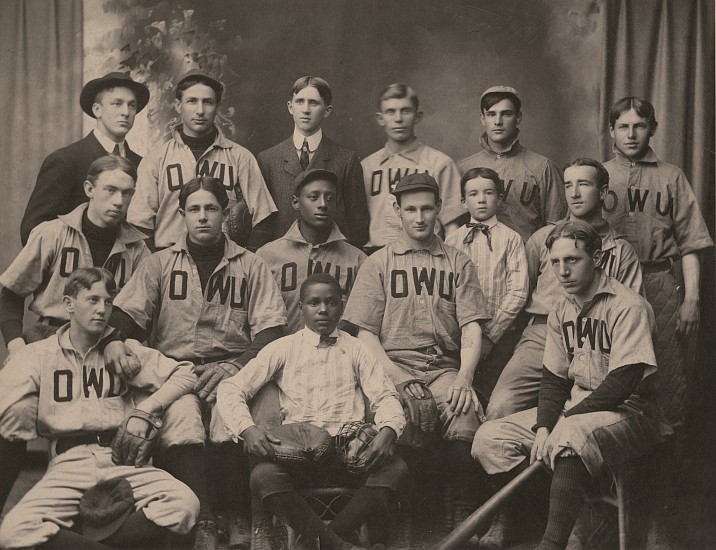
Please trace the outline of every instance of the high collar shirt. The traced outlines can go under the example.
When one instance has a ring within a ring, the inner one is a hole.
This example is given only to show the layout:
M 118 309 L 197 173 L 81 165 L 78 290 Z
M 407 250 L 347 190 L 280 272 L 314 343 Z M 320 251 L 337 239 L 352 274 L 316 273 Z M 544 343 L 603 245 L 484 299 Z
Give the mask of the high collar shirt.
M 345 422 L 365 420 L 365 396 L 368 400 L 378 430 L 390 426 L 399 437 L 405 425 L 405 417 L 394 386 L 385 375 L 382 368 L 361 342 L 344 332 L 336 330 L 331 335 L 338 338 L 334 345 L 320 344 L 320 335 L 305 327 L 296 333 L 271 342 L 237 374 L 221 383 L 218 390 L 217 405 L 228 431 L 236 440 L 245 429 L 254 425 L 247 403 L 265 383 L 273 379 L 279 387 L 279 406 L 286 415 L 283 423 L 306 422 L 324 428 L 332 435 L 336 435 Z
M 115 142 L 98 129 L 94 129 L 93 132 L 100 144 L 107 153 L 108 154 L 114 154 L 114 149 L 116 145 L 119 145 L 120 155 L 121 156 L 126 158 L 126 152 L 125 139 L 120 143 Z
M 488 245 L 487 236 L 480 231 L 476 231 L 472 242 L 466 245 L 463 241 L 472 229 L 464 225 L 446 237 L 446 244 L 452 246 L 468 255 L 476 267 L 481 288 L 487 303 L 488 312 L 492 319 L 485 324 L 484 329 L 487 336 L 494 343 L 498 342 L 505 332 L 511 329 L 517 316 L 524 306 L 528 296 L 529 288 L 525 248 L 520 235 L 500 222 L 495 215 L 482 223 L 489 227 L 491 250 Z M 471 223 L 478 222 L 472 218 Z
M 88 206 L 85 202 L 67 215 L 60 215 L 57 219 L 42 223 L 33 229 L 25 246 L 0 278 L 0 284 L 21 297 L 33 295 L 28 309 L 40 316 L 70 320 L 62 300 L 65 285 L 72 272 L 81 267 L 90 267 L 94 265 L 88 242 L 82 231 L 82 217 Z M 103 267 L 113 274 L 118 288 L 122 288 L 149 252 L 144 240 L 146 236 L 126 222 L 121 221 L 115 242 Z
M 293 138 L 293 143 L 300 161 L 300 157 L 304 139 L 308 142 L 309 156 L 309 161 L 312 160 L 317 148 L 319 146 L 323 136 L 322 129 L 320 129 L 312 135 L 307 137 L 302 134 L 294 127 Z
M 475 266 L 468 256 L 433 236 L 422 249 L 413 249 L 402 237 L 371 255 L 363 263 L 346 306 L 343 319 L 380 337 L 381 344 L 386 351 L 401 350 L 412 350 L 429 346 L 438 346 L 443 350 L 456 351 L 460 348 L 460 328 L 471 321 L 486 321 L 490 318 Z
M 650 148 L 644 157 L 638 160 L 629 159 L 614 146 L 615 158 L 603 164 L 610 176 L 609 193 L 603 204 L 604 217 L 613 225 L 617 232 L 633 245 L 641 260 L 656 260 L 684 256 L 713 246 L 713 242 L 689 182 L 682 170 L 675 166 L 659 160 Z
M 198 175 L 210 175 L 221 180 L 229 198 L 229 206 L 233 206 L 243 199 L 246 203 L 252 220 L 252 227 L 277 210 L 259 169 L 257 161 L 248 150 L 226 138 L 218 127 L 215 141 L 197 160 L 188 145 L 181 138 L 182 125 L 173 128 L 173 137 L 165 143 L 151 150 L 139 165 L 135 194 L 128 208 L 127 220 L 138 227 L 154 231 L 155 246 L 164 248 L 176 243 L 185 230 L 184 222 L 179 212 L 178 196 L 183 186 Z
M 574 381 L 567 409 L 579 402 L 601 384 L 609 373 L 623 366 L 641 363 L 647 365 L 643 379 L 656 372 L 656 362 L 652 340 L 652 335 L 656 327 L 653 311 L 646 299 L 599 270 L 599 286 L 593 298 L 580 307 L 571 295 L 564 295 L 549 314 L 544 357 L 544 366 L 557 376 Z
M 368 209 L 370 215 L 369 240 L 367 246 L 382 246 L 399 238 L 402 232 L 402 226 L 399 218 L 394 209 L 395 197 L 392 192 L 400 179 L 408 174 L 419 173 L 427 173 L 434 177 L 439 186 L 442 205 L 439 217 L 440 224 L 447 225 L 464 213 L 461 203 L 460 184 L 460 174 L 456 164 L 449 156 L 416 140 L 405 149 L 399 152 L 393 152 L 387 144 L 382 148 L 361 161 Z
M 566 294 L 551 265 L 549 251 L 546 246 L 546 240 L 556 224 L 550 224 L 536 232 L 527 243 L 526 250 L 530 287 L 533 289 L 525 309 L 529 313 L 537 315 L 547 315 L 553 308 L 555 303 Z M 638 255 L 632 246 L 624 239 L 618 236 L 613 227 L 608 223 L 604 223 L 595 228 L 602 239 L 602 257 L 600 267 L 606 274 L 638 293 L 643 293 L 642 282 L 642 272 Z M 569 216 L 562 221 L 569 221 Z
M 284 326 L 286 322 L 286 309 L 270 270 L 262 259 L 226 238 L 224 256 L 215 269 L 203 292 L 197 268 L 186 247 L 186 233 L 174 246 L 150 255 L 115 299 L 114 305 L 129 315 L 140 327 L 151 327 L 148 341 L 150 346 L 175 359 L 191 359 L 215 357 L 243 353 L 250 345 L 256 334 L 268 328 Z
M 299 222 L 295 221 L 284 236 L 261 247 L 256 254 L 264 260 L 271 271 L 280 290 L 287 308 L 288 320 L 287 334 L 292 334 L 303 328 L 304 324 L 300 309 L 300 287 L 307 277 L 314 273 L 328 273 L 338 280 L 342 293 L 342 300 L 345 305 L 360 267 L 366 257 L 364 253 L 348 243 L 335 222 L 328 238 L 324 243 L 314 244 L 308 243 L 300 231 Z
M 563 184 L 562 173 L 553 161 L 522 146 L 517 138 L 508 151 L 495 153 L 490 147 L 485 133 L 480 141 L 483 150 L 462 160 L 457 164 L 462 174 L 473 168 L 486 167 L 496 171 L 504 183 L 505 195 L 497 213 L 498 219 L 503 223 L 520 234 L 524 243 L 538 229 L 544 226 L 550 221 L 558 221 L 566 215 L 567 208 Z
M 154 392 L 149 398 L 165 409 L 178 398 L 190 392 L 197 379 L 191 363 L 170 360 L 155 350 L 144 347 L 134 340 L 127 340 L 127 344 L 143 366 L 136 376 L 125 380 L 105 367 L 102 351 L 95 344 L 84 355 L 74 347 L 69 336 L 69 323 L 60 328 L 56 334 L 46 339 L 28 345 L 18 351 L 0 371 L 0 415 L 29 396 L 36 396 L 38 401 L 37 416 L 37 430 L 39 435 L 50 438 L 66 435 L 117 429 L 131 411 L 143 405 L 135 403 L 133 389 Z

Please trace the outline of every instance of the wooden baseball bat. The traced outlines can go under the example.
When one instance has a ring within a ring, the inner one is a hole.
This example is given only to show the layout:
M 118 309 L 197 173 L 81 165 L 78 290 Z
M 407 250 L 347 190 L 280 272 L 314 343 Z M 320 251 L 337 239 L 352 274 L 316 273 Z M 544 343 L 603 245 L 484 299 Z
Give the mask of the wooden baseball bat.
M 514 496 L 522 485 L 539 471 L 546 467 L 542 461 L 536 461 L 527 468 L 496 493 L 445 537 L 437 546 L 437 550 L 453 550 L 459 548 L 459 545 L 466 541 L 485 524 L 490 521 L 492 517 L 505 502 Z

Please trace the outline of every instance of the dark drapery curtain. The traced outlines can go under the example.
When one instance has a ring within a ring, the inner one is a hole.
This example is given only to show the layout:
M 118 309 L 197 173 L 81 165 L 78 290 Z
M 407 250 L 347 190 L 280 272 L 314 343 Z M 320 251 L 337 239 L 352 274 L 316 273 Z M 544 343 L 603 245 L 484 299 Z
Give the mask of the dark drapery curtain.
M 600 143 L 600 154 L 604 160 L 613 157 L 608 127 L 608 119 L 611 106 L 621 97 L 635 95 L 648 99 L 654 104 L 659 125 L 653 144 L 658 157 L 682 168 L 688 176 L 700 205 L 706 213 L 712 213 L 712 209 L 707 203 L 714 180 L 712 169 L 713 157 L 714 95 L 714 0 L 604 0 L 603 51 L 602 81 L 600 89 L 600 121 L 604 121 Z M 709 226 L 713 229 L 712 217 Z
M 50 152 L 81 137 L 82 117 L 78 102 L 83 76 L 82 0 L 1 0 L 0 5 L 0 96 L 3 102 L 3 121 L 0 133 L 0 164 L 3 170 L 2 197 L 0 201 L 0 223 L 3 230 L 3 244 L 0 248 L 0 265 L 7 266 L 20 250 L 18 226 L 43 158 Z

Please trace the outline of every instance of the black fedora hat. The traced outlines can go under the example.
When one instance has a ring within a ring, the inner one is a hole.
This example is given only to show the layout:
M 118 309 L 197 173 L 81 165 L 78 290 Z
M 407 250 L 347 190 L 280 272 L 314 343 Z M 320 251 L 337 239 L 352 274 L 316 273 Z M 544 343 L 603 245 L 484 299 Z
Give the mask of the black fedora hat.
M 80 95 L 80 104 L 83 111 L 88 115 L 95 119 L 92 109 L 97 93 L 102 90 L 119 86 L 129 88 L 135 93 L 137 100 L 137 113 L 141 112 L 148 103 L 150 94 L 148 89 L 145 85 L 135 81 L 126 73 L 116 72 L 111 72 L 99 78 L 91 80 L 85 84 Z

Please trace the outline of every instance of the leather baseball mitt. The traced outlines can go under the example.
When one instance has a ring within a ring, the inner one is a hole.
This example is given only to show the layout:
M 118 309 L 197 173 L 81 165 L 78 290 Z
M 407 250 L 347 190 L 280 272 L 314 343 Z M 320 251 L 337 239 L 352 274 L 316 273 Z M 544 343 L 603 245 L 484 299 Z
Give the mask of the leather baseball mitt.
M 328 431 L 306 422 L 299 422 L 286 424 L 268 429 L 267 433 L 281 441 L 280 445 L 271 443 L 274 450 L 274 460 L 283 465 L 291 467 L 302 467 L 315 465 L 320 463 L 333 451 L 332 439 Z
M 399 439 L 400 443 L 416 448 L 424 448 L 432 441 L 439 417 L 436 403 L 431 392 L 427 386 L 417 379 L 412 379 L 397 385 L 396 387 L 407 421 L 405 429 Z M 420 384 L 424 394 L 424 398 L 416 398 L 406 391 L 406 386 L 415 383 Z

